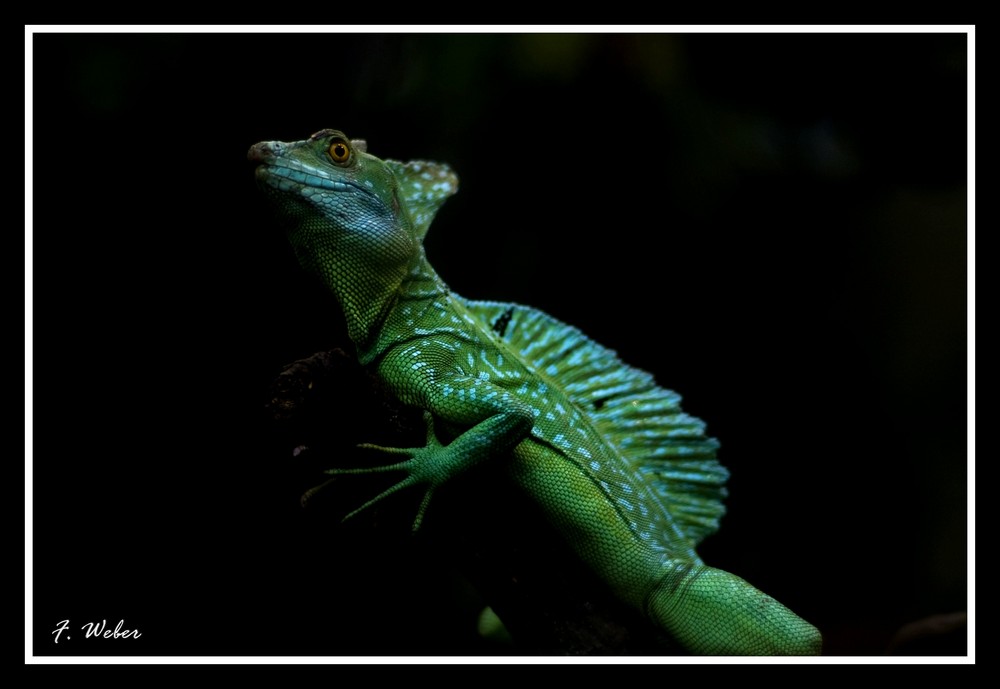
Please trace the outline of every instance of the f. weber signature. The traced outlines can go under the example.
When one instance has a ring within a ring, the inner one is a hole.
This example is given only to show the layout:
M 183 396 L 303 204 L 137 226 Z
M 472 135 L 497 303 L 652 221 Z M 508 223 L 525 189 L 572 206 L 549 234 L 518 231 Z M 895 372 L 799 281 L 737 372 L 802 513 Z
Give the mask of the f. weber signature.
M 138 639 L 142 635 L 138 629 L 124 629 L 124 620 L 120 620 L 114 628 L 109 628 L 105 619 L 100 622 L 88 622 L 79 627 L 84 633 L 84 638 L 133 639 Z M 58 643 L 63 632 L 67 631 L 70 626 L 70 619 L 59 622 L 55 630 L 51 632 L 55 637 L 54 642 Z M 71 636 L 67 632 L 65 639 L 70 640 Z

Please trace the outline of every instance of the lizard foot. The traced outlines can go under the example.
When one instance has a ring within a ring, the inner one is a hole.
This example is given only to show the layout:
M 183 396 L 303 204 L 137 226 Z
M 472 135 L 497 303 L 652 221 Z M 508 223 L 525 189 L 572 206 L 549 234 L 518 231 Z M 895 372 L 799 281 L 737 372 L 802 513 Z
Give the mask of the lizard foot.
M 375 474 L 396 471 L 406 472 L 407 476 L 397 483 L 367 501 L 343 517 L 342 522 L 346 521 L 390 496 L 411 486 L 426 485 L 427 487 L 413 524 L 413 531 L 417 531 L 422 521 L 435 487 L 447 478 L 447 473 L 440 470 L 441 460 L 447 449 L 438 440 L 433 428 L 432 416 L 428 413 L 423 416 L 427 427 L 427 443 L 425 447 L 417 448 L 406 448 L 386 447 L 367 443 L 358 445 L 361 449 L 374 450 L 388 454 L 402 455 L 408 458 L 404 461 L 380 466 L 342 469 L 328 469 L 325 473 L 336 476 L 343 475 L 358 475 Z

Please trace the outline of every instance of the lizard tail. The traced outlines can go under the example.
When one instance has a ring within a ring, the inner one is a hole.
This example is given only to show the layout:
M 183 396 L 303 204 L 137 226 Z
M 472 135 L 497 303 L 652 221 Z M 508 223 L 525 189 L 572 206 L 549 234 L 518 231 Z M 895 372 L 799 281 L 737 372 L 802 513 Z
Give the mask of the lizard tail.
M 700 565 L 694 567 L 671 570 L 652 591 L 647 598 L 646 606 L 649 617 L 693 653 L 713 655 L 817 655 L 821 652 L 822 639 L 818 630 L 777 601 L 757 589 L 739 577 L 719 569 Z

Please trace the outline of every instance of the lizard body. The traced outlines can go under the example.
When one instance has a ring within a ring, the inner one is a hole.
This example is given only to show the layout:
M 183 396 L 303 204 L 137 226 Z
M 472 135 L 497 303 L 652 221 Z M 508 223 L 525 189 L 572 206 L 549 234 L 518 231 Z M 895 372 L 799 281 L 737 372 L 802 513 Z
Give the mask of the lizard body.
M 431 162 L 381 160 L 367 153 L 365 142 L 324 129 L 303 142 L 258 142 L 249 151 L 260 187 L 277 206 L 299 261 L 334 293 L 341 306 L 360 362 L 373 370 L 397 399 L 424 411 L 428 422 L 427 445 L 419 448 L 371 448 L 399 456 L 400 461 L 374 468 L 330 470 L 332 474 L 399 472 L 404 478 L 351 513 L 348 518 L 403 489 L 414 487 L 425 491 L 413 526 L 417 529 L 436 490 L 483 461 L 503 461 L 512 483 L 531 497 L 575 552 L 620 597 L 693 652 L 707 654 L 818 654 L 822 639 L 814 627 L 737 576 L 703 564 L 694 547 L 718 527 L 728 474 L 715 458 L 716 440 L 704 436 L 704 423 L 682 412 L 677 394 L 657 386 L 649 374 L 623 364 L 614 352 L 595 343 L 576 329 L 528 306 L 467 300 L 452 293 L 426 260 L 422 240 L 441 203 L 457 190 L 458 179 L 447 166 Z

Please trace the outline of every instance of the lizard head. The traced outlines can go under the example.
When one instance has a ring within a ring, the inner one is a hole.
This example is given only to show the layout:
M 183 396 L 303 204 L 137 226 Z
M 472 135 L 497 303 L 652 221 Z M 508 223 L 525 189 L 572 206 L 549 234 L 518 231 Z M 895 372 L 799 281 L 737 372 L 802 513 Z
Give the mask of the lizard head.
M 255 175 L 259 186 L 278 211 L 300 260 L 307 269 L 316 269 L 344 258 L 382 263 L 405 261 L 413 251 L 411 222 L 399 199 L 398 184 L 390 168 L 380 160 L 368 154 L 364 140 L 350 140 L 340 131 L 325 129 L 305 140 L 289 143 L 274 141 L 260 142 L 251 147 L 247 157 L 257 164 Z
M 255 175 L 258 185 L 275 207 L 301 265 L 331 288 L 342 303 L 354 337 L 361 338 L 370 333 L 377 318 L 408 272 L 423 256 L 422 239 L 439 206 L 457 189 L 457 179 L 446 165 L 421 161 L 401 162 L 380 159 L 368 153 L 364 140 L 352 140 L 339 131 L 326 128 L 299 142 L 264 141 L 251 146 L 247 158 L 257 164 Z
M 248 158 L 257 164 L 256 178 L 263 191 L 275 203 L 303 263 L 311 269 L 318 253 L 347 253 L 357 263 L 358 253 L 369 254 L 381 264 L 410 259 L 424 236 L 431 221 L 444 200 L 458 189 L 458 179 L 447 165 L 425 161 L 400 162 L 380 159 L 368 154 L 365 140 L 350 140 L 340 131 L 325 128 L 306 140 L 290 143 L 271 141 L 257 143 L 249 149 Z

